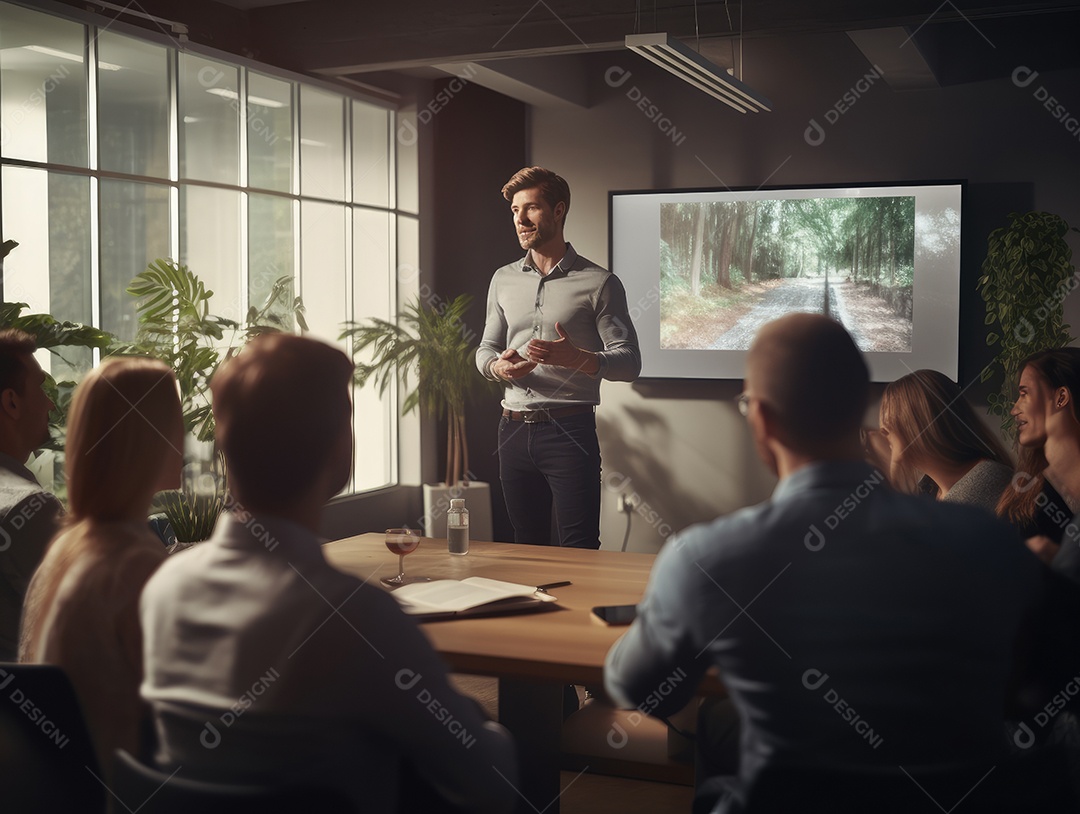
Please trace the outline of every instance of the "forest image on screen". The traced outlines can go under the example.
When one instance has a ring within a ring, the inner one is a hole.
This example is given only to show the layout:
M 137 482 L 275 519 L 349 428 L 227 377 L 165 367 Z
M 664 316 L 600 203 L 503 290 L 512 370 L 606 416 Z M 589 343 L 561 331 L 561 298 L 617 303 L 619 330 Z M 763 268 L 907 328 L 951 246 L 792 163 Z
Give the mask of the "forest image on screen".
M 661 291 L 660 344 L 663 349 L 746 350 L 761 325 L 790 312 L 823 313 L 843 323 L 864 352 L 911 352 L 916 218 L 914 197 L 898 197 L 814 198 L 748 201 L 665 203 L 660 206 L 660 251 Z

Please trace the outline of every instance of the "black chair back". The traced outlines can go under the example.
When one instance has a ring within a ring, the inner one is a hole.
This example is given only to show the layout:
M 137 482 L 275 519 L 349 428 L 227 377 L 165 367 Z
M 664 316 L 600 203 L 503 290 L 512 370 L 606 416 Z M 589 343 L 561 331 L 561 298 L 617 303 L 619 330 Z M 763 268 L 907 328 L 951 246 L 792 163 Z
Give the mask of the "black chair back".
M 118 801 L 114 807 L 116 811 L 137 811 L 142 814 L 261 814 L 272 812 L 319 812 L 323 814 L 354 814 L 355 808 L 344 793 L 337 790 L 313 786 L 291 786 L 213 783 L 184 777 L 183 767 L 170 774 L 145 765 L 121 749 L 115 753 L 113 790 Z
M 0 793 L 4 810 L 24 814 L 52 814 L 63 810 L 99 814 L 105 810 L 106 791 L 80 706 L 71 683 L 61 668 L 49 665 L 0 663 Z
M 959 814 L 1075 814 L 1078 808 L 1070 785 L 1064 752 L 1056 750 L 1032 750 L 1029 754 L 1004 759 L 996 763 L 977 763 L 924 767 L 849 767 L 771 766 L 764 769 L 747 792 L 744 814 L 788 814 L 792 812 L 827 812 L 833 814 L 939 814 L 943 811 Z

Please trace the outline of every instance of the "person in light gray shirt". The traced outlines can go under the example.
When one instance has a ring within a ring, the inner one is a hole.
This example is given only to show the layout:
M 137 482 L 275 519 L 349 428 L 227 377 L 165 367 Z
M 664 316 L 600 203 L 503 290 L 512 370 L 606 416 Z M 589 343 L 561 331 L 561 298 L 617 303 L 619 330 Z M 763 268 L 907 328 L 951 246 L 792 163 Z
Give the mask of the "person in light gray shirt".
M 633 381 L 641 371 L 640 354 L 623 287 L 615 275 L 578 254 L 564 238 L 564 227 L 571 200 L 567 181 L 549 170 L 535 166 L 518 171 L 501 190 L 511 207 L 514 225 L 525 257 L 497 270 L 490 284 L 484 333 L 475 357 L 480 374 L 505 386 L 499 435 L 500 480 L 517 543 L 551 545 L 551 515 L 553 502 L 558 520 L 558 543 L 566 547 L 599 548 L 600 454 L 595 428 L 594 408 L 600 403 L 600 380 Z
M 511 812 L 517 799 L 515 748 L 510 734 L 450 685 L 445 667 L 417 625 L 387 592 L 333 568 L 324 558 L 318 533 L 322 507 L 347 482 L 352 463 L 350 386 L 353 366 L 342 352 L 320 342 L 286 334 L 257 337 L 213 377 L 212 386 L 217 441 L 227 460 L 233 506 L 220 520 L 211 539 L 167 560 L 144 587 L 140 610 L 144 639 L 144 679 L 140 693 L 153 709 L 159 743 L 158 764 L 167 771 L 183 769 L 185 777 L 210 781 L 319 783 L 346 792 L 360 811 L 382 814 L 399 811 L 399 784 L 407 766 L 459 812 Z

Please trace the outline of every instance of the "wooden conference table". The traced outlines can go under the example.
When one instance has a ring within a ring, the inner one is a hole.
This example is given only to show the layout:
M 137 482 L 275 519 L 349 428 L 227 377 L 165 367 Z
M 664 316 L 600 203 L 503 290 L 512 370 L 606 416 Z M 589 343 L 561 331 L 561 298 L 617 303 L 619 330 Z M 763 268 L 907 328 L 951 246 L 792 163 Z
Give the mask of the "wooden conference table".
M 572 585 L 550 590 L 558 598 L 557 609 L 539 613 L 426 622 L 423 629 L 435 648 L 455 672 L 497 677 L 499 681 L 499 718 L 517 739 L 520 770 L 519 811 L 558 814 L 560 744 L 563 690 L 566 684 L 601 685 L 605 654 L 626 628 L 606 626 L 591 617 L 592 606 L 636 603 L 641 599 L 655 555 L 478 542 L 472 542 L 468 556 L 449 556 L 445 540 L 425 538 L 417 551 L 405 557 L 406 574 L 437 579 L 463 579 L 472 575 L 532 585 L 570 580 Z M 379 585 L 379 580 L 397 573 L 397 557 L 385 548 L 383 533 L 361 535 L 325 544 L 324 551 L 328 561 L 341 570 Z

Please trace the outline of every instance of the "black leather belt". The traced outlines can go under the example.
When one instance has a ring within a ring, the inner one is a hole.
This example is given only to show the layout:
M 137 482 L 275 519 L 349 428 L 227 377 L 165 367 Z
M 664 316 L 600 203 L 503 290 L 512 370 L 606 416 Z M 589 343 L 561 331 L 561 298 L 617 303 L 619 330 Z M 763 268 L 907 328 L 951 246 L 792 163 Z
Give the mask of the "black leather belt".
M 585 413 L 592 413 L 595 409 L 593 405 L 573 405 L 573 406 L 525 411 L 514 411 L 503 408 L 502 415 L 510 420 L 528 423 L 537 423 L 550 422 L 557 419 Z

